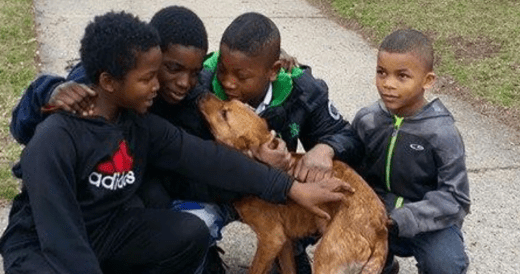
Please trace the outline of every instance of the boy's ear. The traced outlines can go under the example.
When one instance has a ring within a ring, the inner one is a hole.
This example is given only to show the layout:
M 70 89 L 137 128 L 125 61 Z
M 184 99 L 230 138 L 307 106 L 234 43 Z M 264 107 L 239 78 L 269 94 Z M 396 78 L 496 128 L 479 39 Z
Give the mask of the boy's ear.
M 430 88 L 435 84 L 436 78 L 436 74 L 433 72 L 429 72 L 425 75 L 423 85 L 424 90 L 426 90 Z
M 118 81 L 108 73 L 106 72 L 102 72 L 99 77 L 99 86 L 103 89 L 109 92 L 113 92 L 117 90 L 118 89 L 119 81 Z
M 271 67 L 270 71 L 269 72 L 269 80 L 272 82 L 274 82 L 277 78 L 279 72 L 282 66 L 282 62 L 280 60 L 276 60 Z

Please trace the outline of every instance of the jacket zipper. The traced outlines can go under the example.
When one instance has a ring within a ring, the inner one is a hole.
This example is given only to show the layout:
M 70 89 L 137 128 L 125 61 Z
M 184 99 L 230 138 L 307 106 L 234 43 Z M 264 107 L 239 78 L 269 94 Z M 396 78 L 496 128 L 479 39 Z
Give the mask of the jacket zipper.
M 404 118 L 394 115 L 393 118 L 393 129 L 386 156 L 385 173 L 385 180 L 386 186 L 388 191 L 391 192 L 391 183 L 390 179 L 391 173 L 391 164 L 397 138 L 399 130 L 402 124 L 402 122 Z

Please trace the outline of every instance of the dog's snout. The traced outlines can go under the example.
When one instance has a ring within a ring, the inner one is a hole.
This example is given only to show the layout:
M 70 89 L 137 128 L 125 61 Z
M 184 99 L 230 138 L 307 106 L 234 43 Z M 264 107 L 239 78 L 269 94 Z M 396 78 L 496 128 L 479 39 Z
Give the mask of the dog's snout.
M 214 96 L 211 92 L 204 92 L 204 93 L 200 95 L 197 99 L 197 104 L 199 107 L 199 108 L 203 106 L 208 99 L 213 95 Z

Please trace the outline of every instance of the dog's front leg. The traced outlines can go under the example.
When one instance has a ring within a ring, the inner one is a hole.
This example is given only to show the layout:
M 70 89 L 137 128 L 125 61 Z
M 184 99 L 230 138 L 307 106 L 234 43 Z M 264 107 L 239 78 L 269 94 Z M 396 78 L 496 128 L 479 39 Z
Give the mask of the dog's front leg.
M 250 268 L 249 271 L 250 274 L 266 274 L 272 267 L 276 257 L 280 254 L 283 248 L 287 241 L 287 238 L 284 233 L 282 226 L 277 229 L 271 230 L 267 232 L 265 231 L 261 232 L 257 232 L 257 237 L 258 241 L 257 246 L 257 250 Z
M 293 244 L 292 240 L 287 240 L 283 247 L 283 248 L 278 257 L 280 265 L 281 271 L 284 274 L 296 274 L 296 264 L 294 259 Z

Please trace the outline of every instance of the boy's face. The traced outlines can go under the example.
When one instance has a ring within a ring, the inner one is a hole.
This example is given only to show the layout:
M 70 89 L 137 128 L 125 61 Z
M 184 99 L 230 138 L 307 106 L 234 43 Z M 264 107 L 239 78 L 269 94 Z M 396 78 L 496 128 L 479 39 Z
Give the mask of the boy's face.
M 408 53 L 392 53 L 384 51 L 380 51 L 378 55 L 376 75 L 376 84 L 379 94 L 387 109 L 393 114 L 400 116 L 409 116 L 414 114 L 425 105 L 426 101 L 424 97 L 425 90 L 433 85 L 435 78 L 435 74 L 427 69 L 422 59 L 412 52 Z
M 251 57 L 242 52 L 235 50 L 231 51 L 227 45 L 221 45 L 220 50 L 220 58 L 217 67 L 217 78 L 222 85 L 229 99 L 236 99 L 249 104 L 255 107 L 261 102 L 267 90 L 269 83 L 276 79 L 279 68 L 278 62 L 272 65 L 268 64 L 269 57 L 265 53 L 255 57 Z
M 197 83 L 199 74 L 202 68 L 203 59 L 206 54 L 204 50 L 191 46 L 186 46 L 178 44 L 173 45 L 169 45 L 168 49 L 163 54 L 163 61 L 158 76 L 160 84 L 159 96 L 160 96 L 167 102 L 171 104 L 175 104 L 183 100 L 188 93 Z
M 140 113 L 144 113 L 152 106 L 153 100 L 156 95 L 159 88 L 159 82 L 157 77 L 162 61 L 162 54 L 159 47 L 155 47 L 145 52 L 138 52 L 136 55 L 136 66 L 128 72 L 122 80 L 116 81 L 116 88 L 114 94 L 117 106 L 132 109 Z

